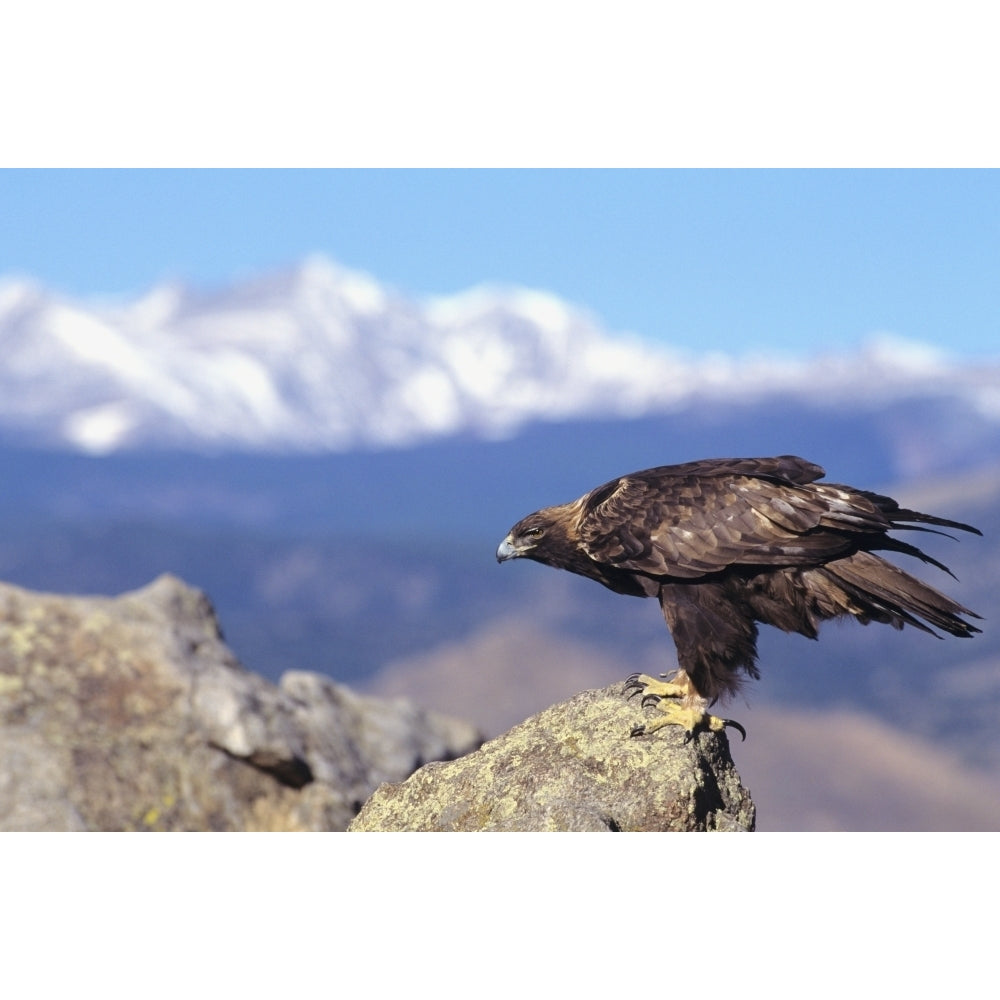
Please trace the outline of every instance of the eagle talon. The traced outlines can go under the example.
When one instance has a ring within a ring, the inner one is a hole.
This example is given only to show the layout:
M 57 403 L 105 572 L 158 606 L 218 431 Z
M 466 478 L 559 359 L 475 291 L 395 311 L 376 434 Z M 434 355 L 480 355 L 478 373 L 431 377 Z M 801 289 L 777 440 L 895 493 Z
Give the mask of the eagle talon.
M 643 690 L 645 686 L 641 679 L 641 674 L 637 673 L 633 673 L 624 681 L 624 690 L 628 693 L 626 698 L 631 698 Z
M 746 740 L 747 736 L 747 733 L 744 727 L 739 723 L 734 720 L 728 719 L 722 720 L 723 725 L 723 729 L 727 728 L 733 728 L 741 733 L 741 742 Z
M 628 697 L 632 697 L 639 691 L 643 691 L 640 703 L 643 709 L 655 706 L 660 714 L 644 724 L 635 726 L 630 732 L 630 736 L 650 735 L 659 729 L 669 725 L 679 725 L 684 731 L 683 745 L 690 743 L 699 731 L 722 732 L 728 727 L 739 731 L 744 742 L 747 736 L 745 728 L 738 722 L 709 714 L 705 711 L 705 700 L 697 697 L 689 690 L 690 682 L 685 675 L 678 682 L 678 674 L 673 674 L 674 681 L 658 681 L 646 675 L 638 675 L 632 683 L 633 689 Z

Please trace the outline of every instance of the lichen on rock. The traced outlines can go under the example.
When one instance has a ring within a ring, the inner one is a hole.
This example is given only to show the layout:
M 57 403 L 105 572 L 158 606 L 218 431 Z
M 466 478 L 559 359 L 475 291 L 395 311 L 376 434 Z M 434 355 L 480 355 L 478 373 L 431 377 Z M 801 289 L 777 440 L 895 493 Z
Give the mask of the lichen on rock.
M 456 761 L 429 763 L 401 782 L 380 787 L 351 824 L 350 831 L 751 831 L 755 823 L 755 807 L 734 766 L 725 734 L 704 732 L 687 741 L 682 730 L 670 727 L 645 738 L 629 736 L 636 722 L 636 703 L 626 699 L 623 683 L 586 692 L 542 712 Z

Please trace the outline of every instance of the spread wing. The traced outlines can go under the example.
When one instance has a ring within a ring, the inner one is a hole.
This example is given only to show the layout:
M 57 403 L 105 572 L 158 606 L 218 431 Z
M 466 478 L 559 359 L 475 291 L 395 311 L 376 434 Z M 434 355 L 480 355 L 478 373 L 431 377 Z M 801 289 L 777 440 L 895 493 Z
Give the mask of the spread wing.
M 734 565 L 802 565 L 819 563 L 858 549 L 858 534 L 884 533 L 892 524 L 867 495 L 843 487 L 812 482 L 824 473 L 821 468 L 788 456 L 778 459 L 715 460 L 650 470 L 619 478 L 595 490 L 585 498 L 578 521 L 580 544 L 589 558 L 624 570 L 659 576 L 694 578 L 720 571 Z

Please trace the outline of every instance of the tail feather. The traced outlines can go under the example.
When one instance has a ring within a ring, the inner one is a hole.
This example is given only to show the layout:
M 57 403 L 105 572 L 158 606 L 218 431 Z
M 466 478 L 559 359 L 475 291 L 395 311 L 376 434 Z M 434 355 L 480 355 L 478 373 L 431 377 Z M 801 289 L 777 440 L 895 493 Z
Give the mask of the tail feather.
M 963 619 L 962 615 L 980 620 L 979 615 L 873 553 L 859 552 L 849 557 L 826 564 L 820 570 L 842 588 L 859 606 L 851 612 L 862 621 L 873 620 L 891 624 L 898 628 L 908 624 L 935 635 L 932 626 L 958 637 L 970 637 L 982 630 Z

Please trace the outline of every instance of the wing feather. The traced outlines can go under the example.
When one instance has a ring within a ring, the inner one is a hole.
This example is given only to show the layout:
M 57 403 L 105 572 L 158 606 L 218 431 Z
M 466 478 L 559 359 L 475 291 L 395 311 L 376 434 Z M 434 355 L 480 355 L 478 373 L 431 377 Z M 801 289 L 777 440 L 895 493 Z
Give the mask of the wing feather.
M 584 499 L 577 528 L 583 550 L 592 559 L 627 571 L 689 579 L 712 574 L 734 565 L 805 565 L 853 551 L 858 531 L 884 533 L 892 524 L 867 495 L 843 487 L 813 483 L 823 470 L 811 464 L 787 456 L 777 459 L 712 460 L 654 469 L 621 477 L 598 488 Z

